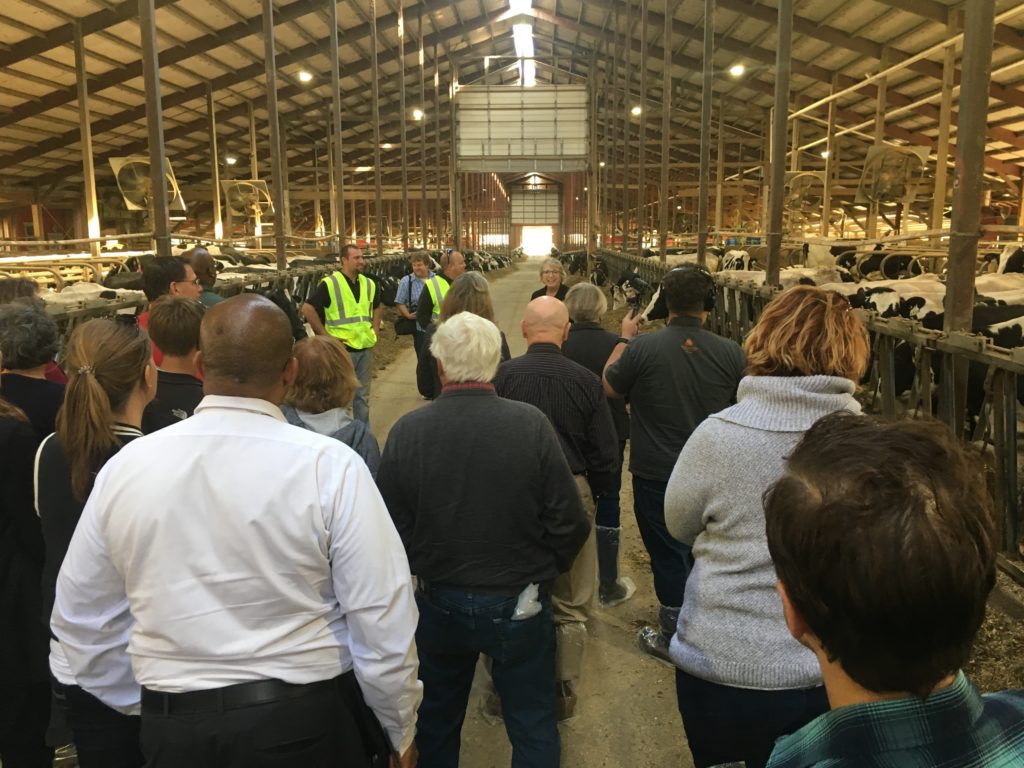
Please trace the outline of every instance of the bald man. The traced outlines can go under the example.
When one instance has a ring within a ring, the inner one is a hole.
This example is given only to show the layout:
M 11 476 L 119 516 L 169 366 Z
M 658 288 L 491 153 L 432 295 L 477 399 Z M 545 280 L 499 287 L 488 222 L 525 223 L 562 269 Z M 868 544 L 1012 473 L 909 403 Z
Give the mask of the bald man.
M 342 442 L 287 424 L 278 407 L 297 372 L 289 320 L 270 300 L 249 293 L 229 299 L 208 310 L 202 322 L 198 363 L 206 395 L 192 417 L 127 446 L 98 476 L 59 576 L 52 624 L 80 686 L 119 712 L 142 712 L 143 749 L 149 768 L 216 765 L 221 768 L 273 765 L 288 767 L 366 765 L 375 753 L 404 768 L 415 764 L 415 714 L 421 695 L 414 638 L 418 616 L 404 549 L 366 465 Z M 367 704 L 387 734 L 374 743 L 362 736 Z
M 443 300 L 451 284 L 466 271 L 466 263 L 464 255 L 456 249 L 449 254 L 442 255 L 440 260 L 441 272 L 425 283 L 425 289 L 421 295 L 417 309 L 416 316 L 418 327 L 425 331 L 430 325 L 438 320 Z
M 610 410 L 599 379 L 594 373 L 564 356 L 560 349 L 568 334 L 570 326 L 567 308 L 559 299 L 545 296 L 532 300 L 527 308 L 520 327 L 529 347 L 526 354 L 500 365 L 495 384 L 498 395 L 536 406 L 546 415 L 554 427 L 564 454 L 573 473 L 592 528 L 595 514 L 594 498 L 612 487 L 615 472 L 619 471 L 618 442 Z M 579 680 L 586 637 L 585 623 L 596 580 L 596 550 L 593 531 L 569 572 L 559 577 L 552 586 L 552 602 L 556 627 L 556 694 L 559 700 L 559 719 L 572 717 L 576 703 L 575 689 Z

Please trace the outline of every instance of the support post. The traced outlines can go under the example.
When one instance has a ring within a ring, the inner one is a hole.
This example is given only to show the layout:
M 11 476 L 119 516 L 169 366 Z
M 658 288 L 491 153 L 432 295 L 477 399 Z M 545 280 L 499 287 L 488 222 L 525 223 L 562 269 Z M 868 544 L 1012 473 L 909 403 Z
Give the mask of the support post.
M 330 145 L 329 155 L 331 164 L 332 184 L 332 231 L 337 239 L 336 246 L 339 250 L 346 239 L 346 220 L 344 186 L 344 161 L 341 110 L 340 74 L 337 11 L 337 0 L 326 0 L 328 7 L 328 21 L 330 28 L 330 44 L 328 55 L 331 60 L 331 74 L 333 141 Z
M 159 52 L 156 32 L 154 0 L 139 0 L 139 20 L 143 65 L 143 80 L 146 99 L 146 118 L 148 129 L 152 201 L 150 209 L 156 256 L 171 256 L 169 220 L 168 189 L 166 174 L 167 165 L 165 151 L 159 68 Z
M 383 256 L 384 234 L 381 185 L 382 181 L 380 133 L 380 119 L 373 119 L 374 163 L 375 209 L 376 249 L 378 258 Z M 376 14 L 377 10 L 377 0 L 369 0 L 371 63 L 371 107 L 372 113 L 375 117 L 379 115 L 379 79 L 378 56 L 378 38 Z
M 947 45 L 943 51 L 943 64 L 939 124 L 936 146 L 936 165 L 930 226 L 931 230 L 941 230 L 946 222 L 944 217 L 948 175 L 949 143 L 955 68 L 955 45 Z M 955 34 L 955 28 L 951 22 L 947 27 L 947 33 Z M 938 246 L 940 237 L 933 237 L 932 244 Z
M 458 78 L 458 69 L 455 61 L 449 59 L 450 82 L 449 87 L 449 123 L 450 127 L 449 140 L 449 204 L 452 227 L 452 234 L 453 248 L 459 250 L 462 246 L 462 184 L 458 171 L 455 148 L 455 101 Z
M 672 96 L 672 24 L 675 12 L 675 0 L 665 0 L 664 14 L 663 45 L 661 152 L 662 158 L 661 164 L 659 222 L 660 241 L 659 246 L 659 259 L 663 264 L 667 262 L 667 249 L 669 225 L 670 139 Z
M 713 93 L 714 64 L 713 60 L 714 36 L 715 0 L 704 0 L 704 35 L 700 154 L 700 171 L 698 201 L 698 228 L 697 261 L 703 267 L 706 263 L 706 256 L 708 233 L 708 206 L 710 163 L 710 144 L 711 116 Z
M 877 84 L 877 91 L 874 136 L 874 146 L 879 146 L 883 144 L 885 131 L 885 115 L 887 100 L 887 77 L 882 77 Z M 868 204 L 866 228 L 866 239 L 877 239 L 877 226 L 880 213 L 880 205 L 877 201 Z M 883 52 L 881 65 L 884 69 L 888 63 L 888 56 Z
M 793 14 L 793 0 L 779 0 L 778 19 L 778 37 L 776 49 L 775 97 L 772 118 L 771 145 L 771 174 L 769 190 L 768 257 L 766 285 L 779 286 L 779 280 L 783 217 L 788 104 L 789 100 Z
M 435 232 L 437 243 L 437 249 L 444 251 L 444 242 L 442 232 L 443 220 L 441 202 L 441 160 L 440 113 L 440 65 L 436 39 L 433 47 L 434 69 L 434 99 L 435 153 L 435 211 L 436 215 Z
M 255 110 L 253 102 L 249 100 L 248 105 L 249 139 L 250 147 L 250 178 L 254 180 L 259 180 Z M 261 207 L 257 206 L 254 211 L 254 235 L 256 239 L 256 245 L 262 248 L 262 234 Z
M 273 14 L 273 0 L 262 0 L 268 119 L 270 130 L 270 149 L 272 169 L 274 216 L 274 232 L 276 263 L 279 270 L 286 269 L 284 218 L 285 214 L 284 193 L 287 182 L 285 177 L 281 141 L 278 109 Z
M 91 238 L 99 238 L 101 234 L 95 180 L 95 171 L 91 132 L 88 87 L 88 75 L 86 67 L 84 42 L 81 21 L 75 21 L 74 34 L 77 92 L 79 112 L 83 171 L 83 178 L 86 224 L 86 237 Z M 100 242 L 96 240 L 89 244 L 91 257 L 100 257 Z
M 791 139 L 790 168 L 791 173 L 800 171 L 800 159 L 799 155 L 800 139 L 800 122 L 799 118 L 793 118 L 791 131 L 792 135 Z
M 398 23 L 397 34 L 400 65 L 399 71 L 400 103 L 400 123 L 402 210 L 401 244 L 403 251 L 409 251 L 409 220 L 410 214 L 408 184 L 407 122 L 408 118 L 406 100 L 406 69 L 404 8 L 400 3 L 398 14 Z
M 719 106 L 719 113 L 716 155 L 716 190 L 715 223 L 716 237 L 721 238 L 720 234 L 723 228 L 724 200 L 724 177 L 725 173 L 724 142 L 725 125 L 724 120 L 724 109 L 721 100 Z
M 829 222 L 831 210 L 831 204 L 833 177 L 836 164 L 836 139 L 835 135 L 836 121 L 836 101 L 829 102 L 825 166 L 825 173 L 821 211 L 821 220 L 820 233 L 822 237 L 829 237 Z M 831 87 L 833 92 L 838 89 L 838 73 L 833 73 Z
M 429 248 L 428 235 L 429 226 L 428 219 L 427 184 L 427 153 L 426 130 L 427 119 L 426 112 L 426 81 L 425 50 L 423 32 L 423 16 L 421 5 L 418 10 L 417 33 L 419 39 L 420 101 L 420 154 L 421 176 L 421 194 L 418 220 L 420 229 L 421 241 L 421 247 L 425 250 Z
M 641 114 L 639 115 L 638 134 L 638 179 L 637 202 L 637 230 L 638 236 L 637 255 L 642 258 L 644 253 L 644 235 L 646 220 L 644 213 L 644 206 L 646 199 L 646 130 L 647 108 L 647 72 L 648 0 L 641 0 L 641 34 L 640 97 Z
M 207 102 L 208 128 L 211 174 L 211 193 L 214 235 L 217 240 L 224 238 L 221 201 L 219 156 L 217 142 L 216 114 L 212 83 L 207 80 Z

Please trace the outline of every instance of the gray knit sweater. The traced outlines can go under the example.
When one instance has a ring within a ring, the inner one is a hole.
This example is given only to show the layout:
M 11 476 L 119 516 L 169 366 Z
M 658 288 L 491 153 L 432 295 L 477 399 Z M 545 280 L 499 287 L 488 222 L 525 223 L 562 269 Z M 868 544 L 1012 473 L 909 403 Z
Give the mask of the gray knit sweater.
M 805 432 L 817 419 L 840 409 L 860 413 L 851 380 L 828 376 L 790 377 L 747 377 L 739 385 L 736 404 L 707 418 L 691 435 L 679 456 L 667 486 L 665 508 L 667 527 L 674 538 L 693 546 L 694 568 L 687 580 L 684 602 L 670 652 L 676 665 L 692 675 L 714 683 L 743 688 L 769 690 L 803 688 L 822 684 L 816 657 L 790 637 L 775 588 L 776 578 L 766 543 L 762 493 L 782 474 L 785 459 Z

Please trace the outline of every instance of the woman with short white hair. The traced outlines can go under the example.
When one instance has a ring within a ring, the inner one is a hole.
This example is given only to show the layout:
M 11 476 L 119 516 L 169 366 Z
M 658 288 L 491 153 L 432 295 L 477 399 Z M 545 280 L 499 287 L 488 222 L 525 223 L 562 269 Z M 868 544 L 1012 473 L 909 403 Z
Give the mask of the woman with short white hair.
M 468 382 L 487 383 L 494 379 L 501 359 L 502 341 L 498 328 L 489 320 L 469 312 L 463 312 L 441 324 L 433 336 L 430 353 L 438 362 L 438 370 L 443 386 Z
M 544 296 L 551 296 L 560 300 L 564 301 L 568 289 L 564 282 L 567 274 L 563 265 L 557 258 L 546 258 L 541 265 L 540 275 L 544 286 L 536 291 L 531 296 L 531 300 Z

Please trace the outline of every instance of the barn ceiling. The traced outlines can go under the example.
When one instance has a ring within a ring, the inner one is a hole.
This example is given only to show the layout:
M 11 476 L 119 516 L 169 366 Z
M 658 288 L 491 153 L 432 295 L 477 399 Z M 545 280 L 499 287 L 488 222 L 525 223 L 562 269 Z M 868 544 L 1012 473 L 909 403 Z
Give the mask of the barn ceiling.
M 423 150 L 429 178 L 446 175 L 450 133 L 448 95 L 453 78 L 463 85 L 483 80 L 485 57 L 515 57 L 512 24 L 531 22 L 540 82 L 576 82 L 597 76 L 604 111 L 645 103 L 644 120 L 600 120 L 600 140 L 609 160 L 625 146 L 614 138 L 625 124 L 635 144 L 642 126 L 648 164 L 661 165 L 660 138 L 666 3 L 671 14 L 672 139 L 669 159 L 674 180 L 697 179 L 704 4 L 698 0 L 647 0 L 646 23 L 638 0 L 534 0 L 525 14 L 512 13 L 506 0 L 377 1 L 378 73 L 371 71 L 370 0 L 342 0 L 338 7 L 346 185 L 371 184 L 373 175 L 354 170 L 374 163 L 373 120 L 379 120 L 385 185 L 398 183 L 402 160 L 401 123 L 409 130 L 404 150 L 411 185 L 419 186 Z M 81 195 L 82 171 L 74 41 L 76 24 L 83 34 L 98 184 L 113 184 L 107 158 L 148 152 L 137 3 L 102 0 L 6 0 L 0 6 L 0 198 L 43 201 Z M 260 178 L 270 173 L 261 11 L 256 0 L 156 0 L 166 150 L 183 190 L 209 184 L 207 88 L 213 89 L 221 169 L 235 178 L 249 176 L 249 115 L 255 114 Z M 846 87 L 955 36 L 962 28 L 962 3 L 949 0 L 796 0 L 792 70 L 792 103 L 799 108 Z M 714 64 L 715 117 L 725 124 L 725 158 L 732 170 L 760 165 L 774 86 L 776 0 L 717 0 Z M 323 175 L 331 104 L 328 0 L 281 0 L 274 5 L 279 110 L 292 185 L 310 184 L 315 162 Z M 987 172 L 1016 196 L 1024 162 L 1024 5 L 1017 0 L 999 0 L 989 104 Z M 934 149 L 938 128 L 943 55 L 938 51 L 888 76 L 886 140 Z M 872 142 L 878 88 L 873 83 L 843 96 L 838 103 L 837 128 L 861 128 L 843 137 L 839 153 L 851 172 Z M 800 119 L 799 144 L 811 143 L 825 136 L 826 105 Z M 486 66 L 488 82 L 517 83 L 515 68 L 492 58 Z M 801 168 L 822 168 L 821 145 L 801 152 Z M 370 88 L 375 78 L 381 87 L 379 115 L 371 113 Z M 398 101 L 404 71 L 407 110 L 401 115 Z M 735 63 L 746 67 L 741 77 L 728 73 Z M 423 122 L 412 119 L 414 108 L 426 112 Z M 399 11 L 404 15 L 404 38 L 399 38 Z M 955 42 L 958 68 L 963 44 Z M 956 137 L 955 95 L 952 136 Z M 652 185 L 659 171 L 649 168 Z

